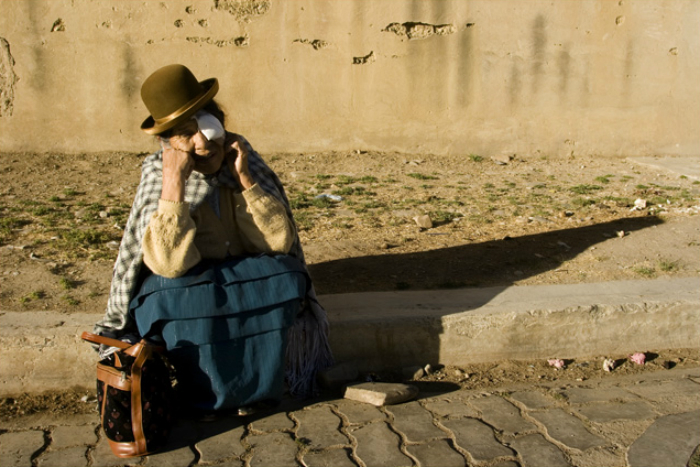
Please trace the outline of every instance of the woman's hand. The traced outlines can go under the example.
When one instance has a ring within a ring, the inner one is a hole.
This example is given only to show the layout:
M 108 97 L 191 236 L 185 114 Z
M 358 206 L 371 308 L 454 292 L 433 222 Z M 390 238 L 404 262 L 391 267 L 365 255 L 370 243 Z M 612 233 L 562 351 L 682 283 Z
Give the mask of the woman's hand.
M 248 158 L 248 153 L 247 148 L 243 141 L 242 137 L 235 135 L 235 139 L 231 142 L 230 146 L 233 151 L 235 159 L 234 162 L 234 173 L 233 173 L 242 189 L 242 190 L 246 190 L 252 187 L 255 183 L 249 171 Z
M 189 153 L 171 148 L 164 148 L 163 153 L 163 186 L 161 196 L 162 199 L 175 202 L 184 202 L 185 186 L 186 182 L 193 170 L 194 166 L 194 162 Z

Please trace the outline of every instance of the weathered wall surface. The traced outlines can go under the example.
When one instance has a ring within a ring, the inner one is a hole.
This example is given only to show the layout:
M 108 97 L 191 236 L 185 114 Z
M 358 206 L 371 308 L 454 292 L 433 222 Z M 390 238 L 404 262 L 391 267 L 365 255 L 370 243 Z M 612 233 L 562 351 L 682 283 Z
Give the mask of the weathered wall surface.
M 543 155 L 596 154 L 611 156 L 666 154 L 700 155 L 700 2 L 693 0 L 660 0 L 638 1 L 584 0 L 572 2 L 488 0 L 245 0 L 134 1 L 130 0 L 0 0 L 0 150 L 87 152 L 109 150 L 150 150 L 154 142 L 138 129 L 147 114 L 138 95 L 142 81 L 159 66 L 176 62 L 189 65 L 200 79 L 219 77 L 222 88 L 218 97 L 230 116 L 229 129 L 244 133 L 260 151 L 311 151 L 331 149 L 374 149 L 410 152 Z

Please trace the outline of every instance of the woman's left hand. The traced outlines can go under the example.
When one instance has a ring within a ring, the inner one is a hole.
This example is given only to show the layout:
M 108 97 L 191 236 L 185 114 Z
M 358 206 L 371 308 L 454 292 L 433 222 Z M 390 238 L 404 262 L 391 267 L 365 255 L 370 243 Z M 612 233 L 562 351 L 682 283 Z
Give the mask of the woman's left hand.
M 252 187 L 255 183 L 249 171 L 248 158 L 248 152 L 247 147 L 243 140 L 243 138 L 235 134 L 232 141 L 227 141 L 227 145 L 232 149 L 234 160 L 234 173 L 233 173 L 242 189 L 246 190 Z

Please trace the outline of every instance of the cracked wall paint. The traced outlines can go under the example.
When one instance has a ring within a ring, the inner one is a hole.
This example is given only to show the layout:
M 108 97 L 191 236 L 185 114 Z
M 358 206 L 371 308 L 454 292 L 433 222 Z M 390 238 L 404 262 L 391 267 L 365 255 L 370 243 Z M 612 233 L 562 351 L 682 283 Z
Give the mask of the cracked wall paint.
M 356 65 L 361 65 L 374 62 L 376 59 L 373 51 L 369 51 L 371 52 L 365 56 L 353 57 L 353 64 Z
M 421 39 L 425 39 L 434 35 L 441 36 L 449 35 L 455 33 L 457 30 L 456 26 L 452 24 L 446 24 L 434 25 L 417 22 L 407 22 L 403 23 L 392 23 L 382 30 L 384 32 L 391 32 L 401 37 L 405 36 L 410 40 Z
M 251 22 L 254 18 L 265 15 L 271 7 L 271 1 L 267 0 L 214 0 L 214 8 L 217 10 L 226 11 L 235 17 L 237 21 L 247 23 Z
M 329 43 L 323 40 L 315 39 L 316 40 L 302 39 L 296 39 L 292 42 L 295 43 L 299 43 L 307 45 L 310 45 L 315 50 L 320 50 L 325 48 L 329 46 Z
M 5 38 L 0 37 L 0 117 L 7 116 L 12 116 L 14 103 L 14 92 L 15 84 L 19 80 L 14 71 L 15 62 L 10 51 L 10 45 Z
M 186 41 L 197 44 L 204 44 L 213 45 L 220 48 L 230 46 L 232 45 L 238 47 L 246 47 L 250 45 L 250 38 L 246 33 L 246 35 L 228 39 L 213 39 L 210 37 L 195 37 L 191 36 L 186 38 Z

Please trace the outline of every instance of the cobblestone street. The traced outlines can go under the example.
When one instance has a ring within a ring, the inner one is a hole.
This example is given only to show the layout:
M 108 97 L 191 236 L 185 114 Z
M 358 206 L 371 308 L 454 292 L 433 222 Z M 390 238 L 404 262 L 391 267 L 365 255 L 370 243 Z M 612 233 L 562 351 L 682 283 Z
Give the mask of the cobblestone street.
M 489 467 L 606 466 L 655 467 L 697 465 L 700 436 L 700 369 L 687 369 L 617 377 L 613 374 L 601 380 L 510 386 L 487 391 L 463 390 L 440 394 L 421 394 L 416 401 L 382 407 L 341 399 L 302 402 L 286 400 L 275 410 L 245 418 L 231 417 L 208 423 L 181 420 L 176 426 L 167 451 L 141 459 L 119 459 L 114 456 L 98 428 L 96 414 L 55 418 L 50 413 L 22 418 L 3 424 L 0 445 L 3 467 L 25 466 L 58 467 L 142 465 L 169 467 L 204 465 L 237 466 L 328 466 L 339 467 L 480 466 Z

